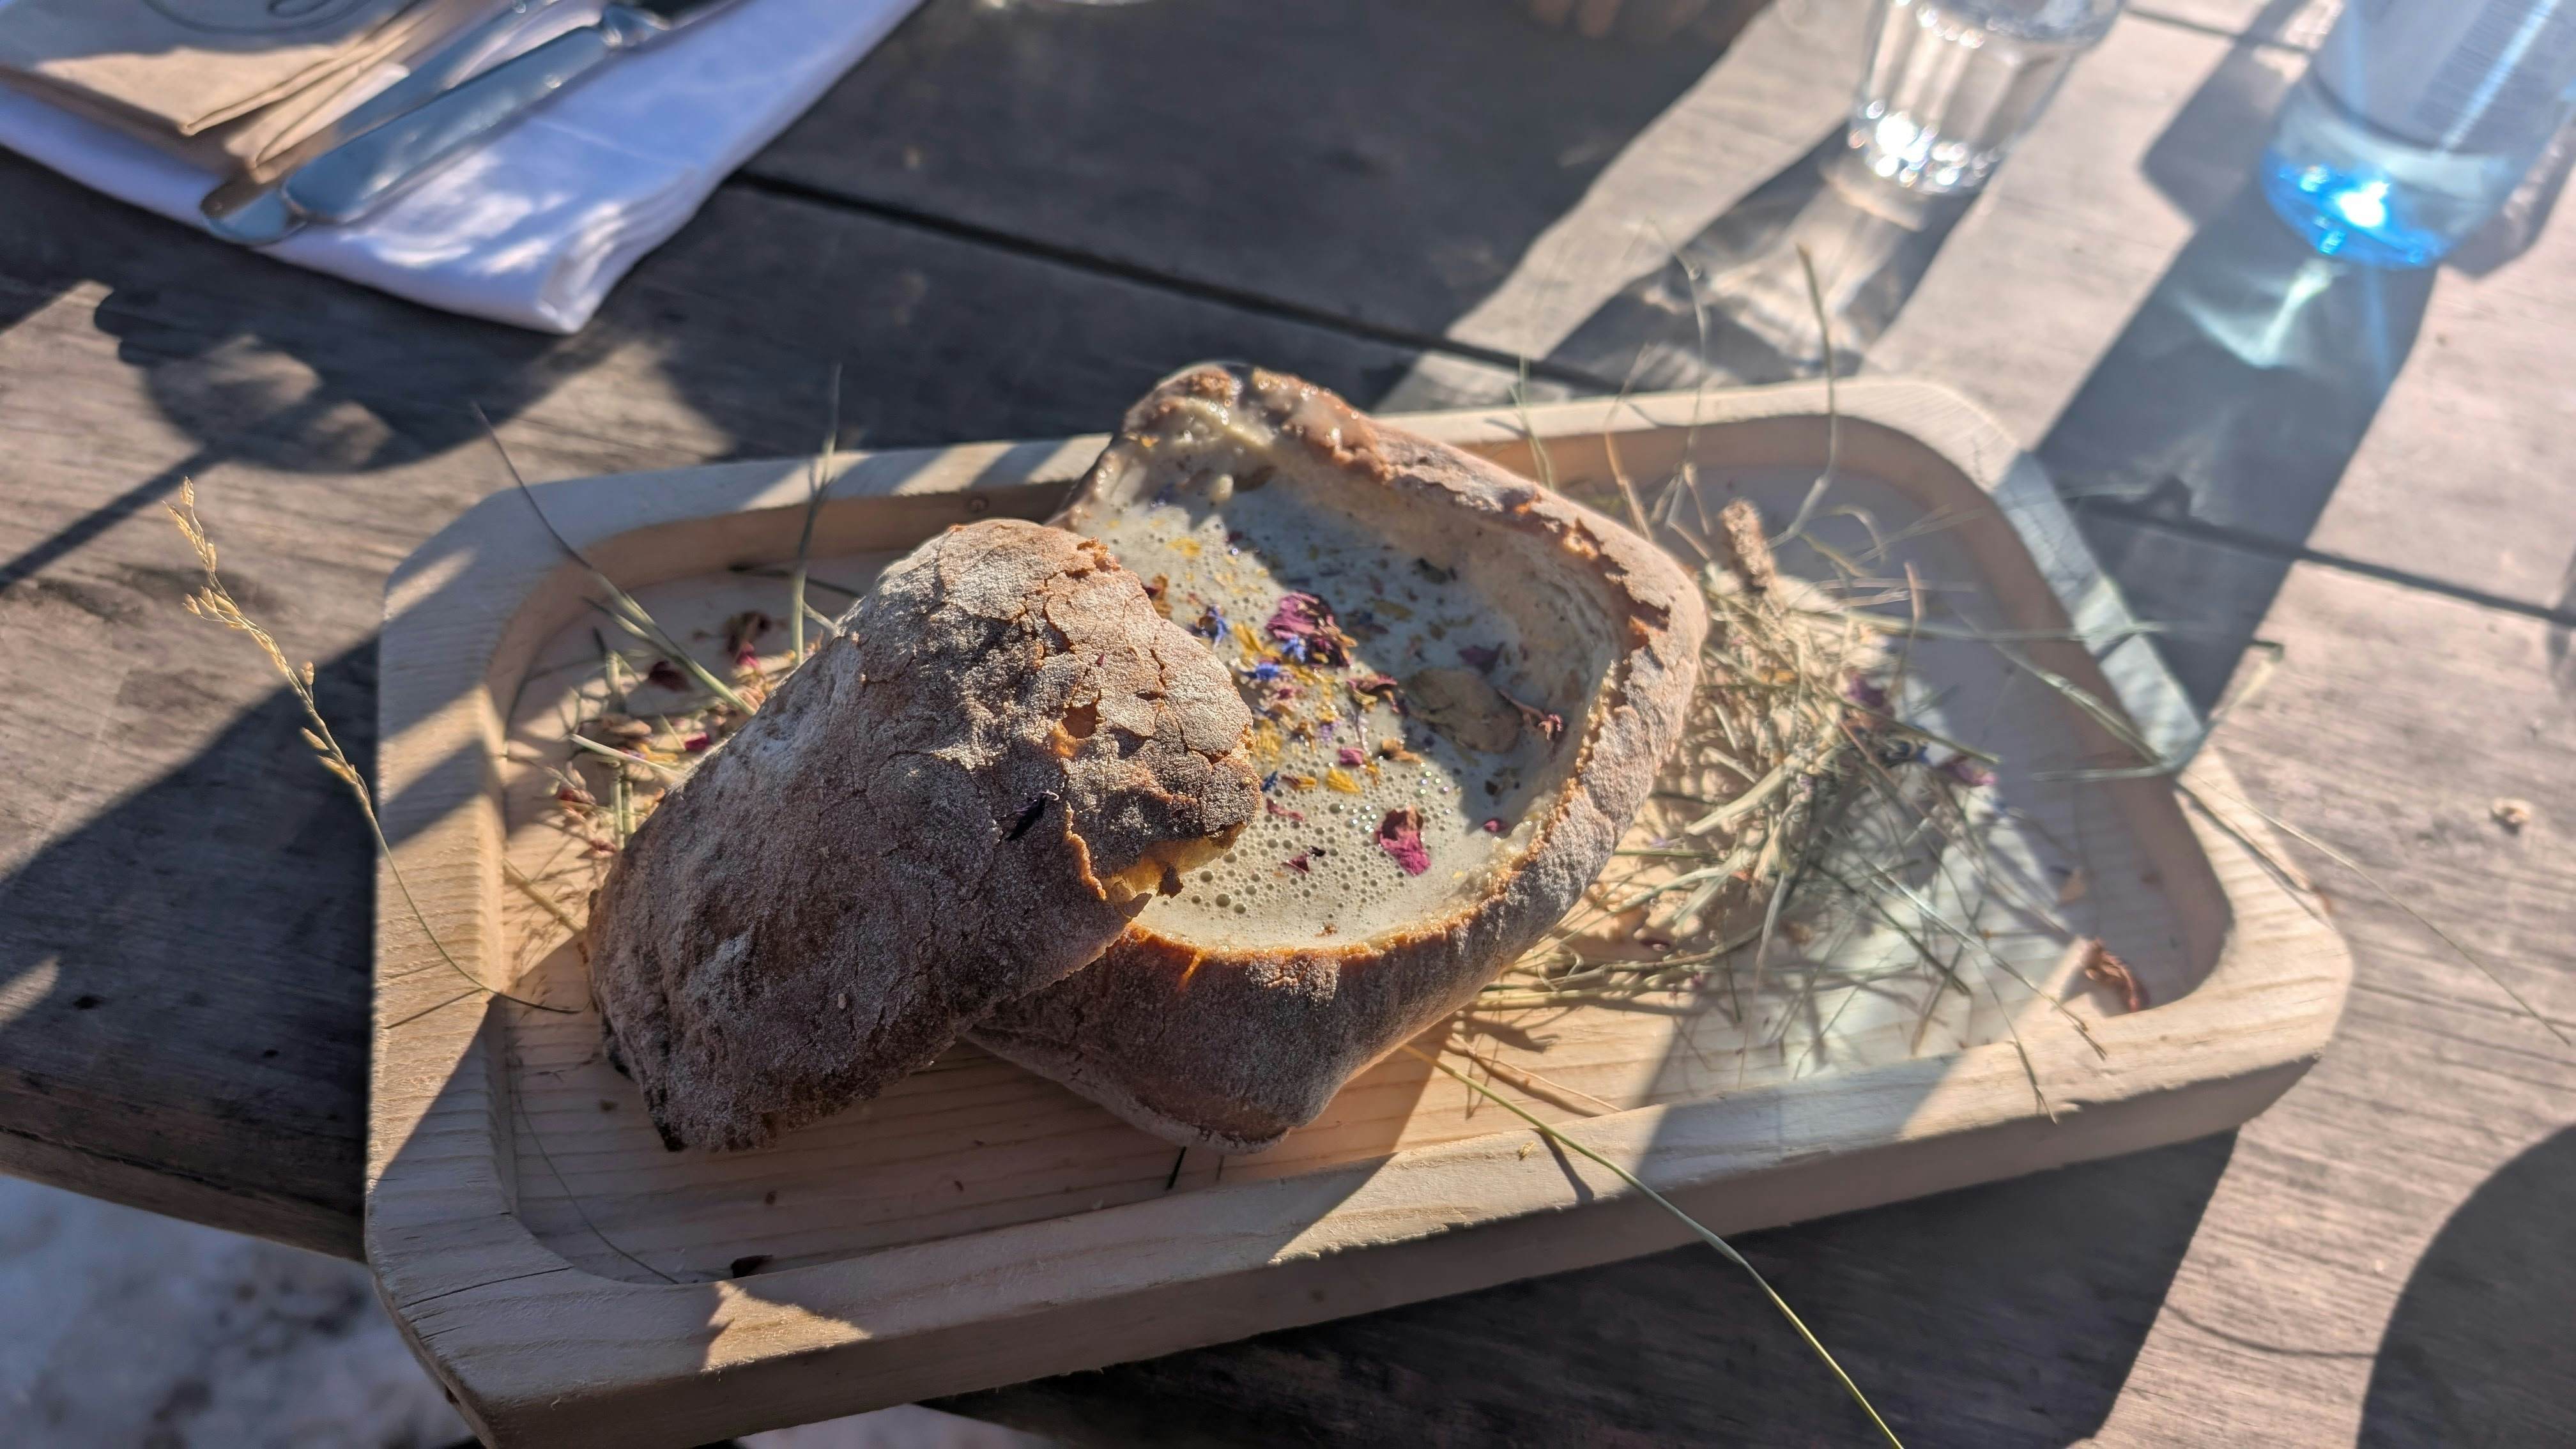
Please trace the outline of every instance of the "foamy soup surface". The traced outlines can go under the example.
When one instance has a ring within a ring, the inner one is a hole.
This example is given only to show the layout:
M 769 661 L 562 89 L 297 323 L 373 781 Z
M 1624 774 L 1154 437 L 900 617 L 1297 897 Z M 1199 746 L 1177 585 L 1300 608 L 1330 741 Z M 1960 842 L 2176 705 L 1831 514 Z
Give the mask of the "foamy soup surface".
M 1156 466 L 1178 476 L 1142 500 L 1080 507 L 1068 525 L 1101 540 L 1146 584 L 1168 616 L 1195 634 L 1229 667 L 1255 718 L 1249 748 L 1264 777 L 1265 807 L 1222 858 L 1186 873 L 1182 891 L 1149 904 L 1138 923 L 1173 938 L 1237 948 L 1351 943 L 1436 917 L 1447 907 L 1482 894 L 1493 870 L 1529 845 L 1527 813 L 1563 771 L 1553 767 L 1573 751 L 1581 699 L 1545 699 L 1513 614 L 1477 592 L 1453 558 L 1433 558 L 1333 504 L 1332 487 L 1260 448 L 1208 446 Z

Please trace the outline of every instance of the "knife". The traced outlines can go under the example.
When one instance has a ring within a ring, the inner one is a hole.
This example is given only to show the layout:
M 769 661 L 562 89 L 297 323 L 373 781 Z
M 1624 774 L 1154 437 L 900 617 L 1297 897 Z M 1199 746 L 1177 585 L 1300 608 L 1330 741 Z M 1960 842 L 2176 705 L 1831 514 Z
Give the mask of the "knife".
M 465 78 L 492 47 L 562 0 L 514 0 L 410 66 L 405 76 L 285 152 L 282 160 L 245 168 L 209 191 L 199 202 L 206 227 L 225 239 L 256 246 L 277 240 L 295 229 L 295 217 L 278 196 L 284 178 L 304 162 L 412 111 Z
M 360 219 L 393 193 L 541 104 L 546 99 L 615 56 L 646 46 L 738 0 L 619 0 L 604 7 L 597 22 L 570 31 L 456 85 L 400 115 L 335 146 L 295 169 L 273 188 L 273 201 L 234 214 L 240 221 L 216 233 L 257 246 L 280 240 L 309 224 L 346 224 Z

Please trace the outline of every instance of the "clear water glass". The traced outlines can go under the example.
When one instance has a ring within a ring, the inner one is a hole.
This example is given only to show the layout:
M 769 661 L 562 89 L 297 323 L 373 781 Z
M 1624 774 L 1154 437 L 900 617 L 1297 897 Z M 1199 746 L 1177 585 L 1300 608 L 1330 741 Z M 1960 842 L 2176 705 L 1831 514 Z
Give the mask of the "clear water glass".
M 1865 170 L 1888 182 L 1932 195 L 1972 191 L 1982 185 L 2009 149 L 2041 113 L 2078 56 L 2103 38 L 2124 0 L 1883 0 L 1847 135 Z

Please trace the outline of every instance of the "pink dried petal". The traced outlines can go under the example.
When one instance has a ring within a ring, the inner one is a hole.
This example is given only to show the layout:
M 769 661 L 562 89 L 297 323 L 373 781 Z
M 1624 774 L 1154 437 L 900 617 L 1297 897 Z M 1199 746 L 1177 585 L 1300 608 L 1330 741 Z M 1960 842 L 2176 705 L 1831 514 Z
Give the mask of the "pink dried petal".
M 1356 767 L 1365 766 L 1367 757 L 1361 749 L 1350 746 L 1341 746 L 1337 752 L 1338 763 L 1344 766 Z
M 1418 877 L 1429 869 L 1429 857 L 1421 837 L 1421 818 L 1417 809 L 1406 807 L 1389 811 L 1382 820 L 1377 831 L 1377 845 L 1409 875 Z
M 1290 656 L 1303 662 L 1339 665 L 1347 662 L 1348 636 L 1340 630 L 1329 607 L 1317 596 L 1299 591 L 1284 594 L 1265 627 L 1267 635 L 1285 645 Z

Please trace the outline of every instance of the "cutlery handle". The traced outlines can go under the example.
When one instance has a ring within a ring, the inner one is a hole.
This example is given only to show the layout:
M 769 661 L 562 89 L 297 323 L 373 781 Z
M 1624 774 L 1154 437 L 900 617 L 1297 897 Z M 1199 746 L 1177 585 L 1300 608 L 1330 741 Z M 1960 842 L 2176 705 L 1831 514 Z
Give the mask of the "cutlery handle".
M 334 148 L 301 167 L 284 183 L 283 192 L 295 211 L 312 220 L 343 224 L 358 219 L 393 191 L 531 109 L 632 42 L 607 25 L 575 29 L 454 87 L 401 117 Z
M 549 9 L 558 0 L 509 0 L 505 7 L 447 42 L 431 54 L 409 63 L 408 75 L 342 116 L 331 128 L 351 139 L 407 114 L 455 86 L 473 61 L 488 53 L 495 44 Z

